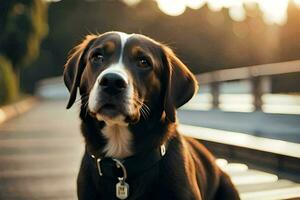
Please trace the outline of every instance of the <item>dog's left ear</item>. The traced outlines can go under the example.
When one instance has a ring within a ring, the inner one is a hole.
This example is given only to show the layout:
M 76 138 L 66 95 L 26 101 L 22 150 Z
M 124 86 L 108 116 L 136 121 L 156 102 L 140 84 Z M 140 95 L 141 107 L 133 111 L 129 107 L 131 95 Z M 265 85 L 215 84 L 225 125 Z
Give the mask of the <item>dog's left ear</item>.
M 165 93 L 164 108 L 166 115 L 167 119 L 172 122 L 176 122 L 176 109 L 183 105 L 190 100 L 198 89 L 198 84 L 195 77 L 187 67 L 180 60 L 168 46 L 162 45 L 163 53 L 163 61 L 165 69 L 165 85 L 166 83 Z
M 72 50 L 68 59 L 64 67 L 64 82 L 70 93 L 69 102 L 68 100 L 67 109 L 68 109 L 73 105 L 76 99 L 77 94 L 77 90 L 80 84 L 80 79 L 86 64 L 84 60 L 84 56 L 86 52 L 97 37 L 96 35 L 88 35 L 83 41 Z

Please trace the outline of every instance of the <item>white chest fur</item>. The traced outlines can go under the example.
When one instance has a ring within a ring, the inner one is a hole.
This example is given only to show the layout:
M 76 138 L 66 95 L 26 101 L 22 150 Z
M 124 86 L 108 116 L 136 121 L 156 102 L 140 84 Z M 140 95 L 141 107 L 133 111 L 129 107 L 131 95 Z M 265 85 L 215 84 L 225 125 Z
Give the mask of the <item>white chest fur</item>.
M 114 124 L 116 125 L 106 125 L 102 130 L 103 136 L 107 139 L 107 143 L 103 150 L 106 155 L 107 156 L 121 159 L 129 156 L 132 155 L 131 145 L 132 139 L 132 133 L 128 130 L 127 126 L 125 126 Z

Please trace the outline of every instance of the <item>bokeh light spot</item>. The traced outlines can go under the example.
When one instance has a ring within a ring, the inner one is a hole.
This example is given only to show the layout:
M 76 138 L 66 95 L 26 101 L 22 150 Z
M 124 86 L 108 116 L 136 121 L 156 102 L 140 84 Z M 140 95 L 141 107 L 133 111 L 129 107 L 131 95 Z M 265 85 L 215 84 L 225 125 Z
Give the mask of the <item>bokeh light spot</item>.
M 178 16 L 184 13 L 186 6 L 185 1 L 181 0 L 159 0 L 157 1 L 159 9 L 161 10 L 165 13 L 171 16 Z
M 232 19 L 235 21 L 236 21 L 240 22 L 245 20 L 246 18 L 246 12 L 243 6 L 232 6 L 234 7 L 230 7 L 229 10 L 229 15 L 231 18 Z

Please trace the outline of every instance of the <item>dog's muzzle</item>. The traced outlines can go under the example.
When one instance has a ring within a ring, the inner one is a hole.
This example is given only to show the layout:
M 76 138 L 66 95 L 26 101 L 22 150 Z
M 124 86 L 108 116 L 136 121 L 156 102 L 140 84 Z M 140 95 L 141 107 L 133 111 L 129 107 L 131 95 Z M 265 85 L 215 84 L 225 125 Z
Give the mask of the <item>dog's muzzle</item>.
M 103 120 L 107 122 L 112 121 L 112 119 L 115 124 L 115 121 L 126 120 L 126 123 L 132 121 L 134 117 L 132 113 L 133 108 L 132 98 L 133 96 L 132 91 L 132 87 L 129 83 L 128 76 L 125 71 L 120 70 L 112 68 L 108 68 L 107 70 L 102 72 L 97 79 L 92 90 L 90 94 L 89 101 L 89 109 L 92 114 L 96 116 L 98 120 Z

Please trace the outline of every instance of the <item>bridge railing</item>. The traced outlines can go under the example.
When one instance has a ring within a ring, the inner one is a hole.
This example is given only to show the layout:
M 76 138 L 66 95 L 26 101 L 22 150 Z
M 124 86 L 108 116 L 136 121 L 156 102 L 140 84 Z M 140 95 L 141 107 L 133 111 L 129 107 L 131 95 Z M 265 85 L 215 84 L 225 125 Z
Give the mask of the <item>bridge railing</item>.
M 219 108 L 220 100 L 219 102 L 220 90 L 220 84 L 226 82 L 230 81 L 247 80 L 251 82 L 251 92 L 253 96 L 253 103 L 255 110 L 262 110 L 263 101 L 262 100 L 262 95 L 269 92 L 271 83 L 271 76 L 277 75 L 300 72 L 300 60 L 296 60 L 292 61 L 276 63 L 257 65 L 253 66 L 230 69 L 221 70 L 195 75 L 200 85 L 209 85 L 212 97 L 212 104 L 213 108 Z

